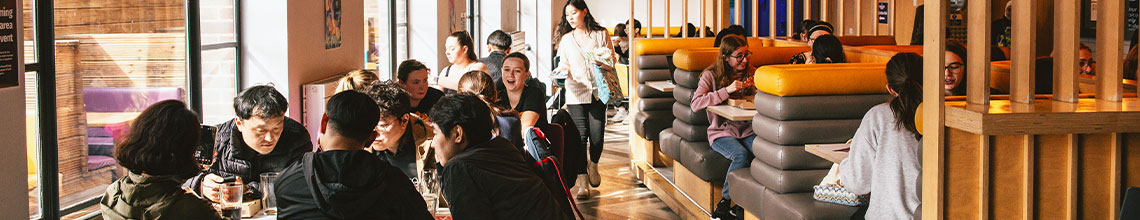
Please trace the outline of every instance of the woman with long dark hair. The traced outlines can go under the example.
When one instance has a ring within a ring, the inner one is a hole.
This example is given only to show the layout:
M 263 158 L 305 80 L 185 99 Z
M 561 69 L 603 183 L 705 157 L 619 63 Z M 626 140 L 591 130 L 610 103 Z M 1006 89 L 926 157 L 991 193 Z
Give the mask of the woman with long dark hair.
M 945 64 L 944 87 L 946 96 L 962 96 L 966 95 L 966 81 L 968 76 L 966 74 L 966 67 L 967 51 L 965 46 L 960 42 L 953 40 L 948 40 L 946 44 L 945 59 Z
M 691 107 L 694 112 L 702 110 L 710 106 L 718 105 L 727 102 L 730 97 L 752 97 L 757 89 L 752 85 L 751 74 L 754 70 L 749 64 L 749 59 L 751 55 L 747 41 L 741 36 L 729 35 L 722 40 L 716 62 L 701 74 L 698 86 L 692 98 Z M 750 120 L 740 121 L 732 121 L 709 112 L 707 114 L 709 123 L 708 132 L 708 140 L 712 149 L 730 159 L 730 163 L 727 173 L 749 166 L 753 157 L 751 152 L 753 140 L 757 137 L 753 132 Z M 718 203 L 713 213 L 713 218 L 728 219 L 733 219 L 729 211 L 737 208 L 731 206 L 731 201 L 726 180 L 725 185 L 722 189 L 722 199 Z
M 467 72 L 476 70 L 486 72 L 488 68 L 482 63 L 478 62 L 478 58 L 475 53 L 474 43 L 470 34 L 466 31 L 457 31 L 450 34 L 445 41 L 445 54 L 450 65 L 439 72 L 439 73 L 428 81 L 446 91 L 455 91 L 460 77 Z
M 142 112 L 131 126 L 124 139 L 114 147 L 115 158 L 121 166 L 129 170 L 129 174 L 111 184 L 102 198 L 100 205 L 104 219 L 224 219 L 211 206 L 209 201 L 197 197 L 181 188 L 182 183 L 199 173 L 200 169 L 193 157 L 200 136 L 200 124 L 195 113 L 187 108 L 183 102 L 176 100 L 167 100 L 152 105 Z
M 921 137 L 915 123 L 916 110 L 922 101 L 922 56 L 912 53 L 899 53 L 892 57 L 886 65 L 887 90 L 893 97 L 888 102 L 871 108 L 865 115 L 850 144 L 850 155 L 840 163 L 838 175 L 845 189 L 858 195 L 872 193 L 866 217 L 880 219 L 912 219 L 917 212 L 921 202 L 919 194 L 919 183 L 921 179 Z
M 812 51 L 810 55 L 812 58 L 806 61 L 805 64 L 824 63 L 845 63 L 847 62 L 843 47 L 838 38 L 833 35 L 824 35 L 819 37 L 813 41 Z
M 565 101 L 567 105 L 567 109 L 578 129 L 582 134 L 582 146 L 588 146 L 589 152 L 589 162 L 585 170 L 580 168 L 570 170 L 581 173 L 585 171 L 585 176 L 579 176 L 579 180 L 588 180 L 588 186 L 581 186 L 577 193 L 578 197 L 587 198 L 591 195 L 590 187 L 598 187 L 601 180 L 596 167 L 603 149 L 606 112 L 606 105 L 594 97 L 595 81 L 604 79 L 594 79 L 592 72 L 595 65 L 605 68 L 612 69 L 612 63 L 601 62 L 597 60 L 613 60 L 614 54 L 610 45 L 608 32 L 594 20 L 584 0 L 570 0 L 564 7 L 564 14 L 556 30 L 555 42 L 558 42 L 558 53 L 561 60 L 555 72 L 567 73 Z

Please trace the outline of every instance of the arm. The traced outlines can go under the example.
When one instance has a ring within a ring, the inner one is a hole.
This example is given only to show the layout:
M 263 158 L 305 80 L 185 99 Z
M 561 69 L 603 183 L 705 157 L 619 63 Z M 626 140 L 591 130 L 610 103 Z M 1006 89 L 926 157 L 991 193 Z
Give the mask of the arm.
M 865 116 L 856 132 L 856 133 L 850 144 L 850 155 L 840 163 L 839 174 L 839 179 L 845 189 L 855 194 L 862 195 L 870 193 L 871 181 L 873 174 L 873 165 L 876 158 L 875 151 L 876 140 L 875 136 L 876 131 L 875 127 L 878 122 L 872 117 Z
M 521 127 L 532 127 L 536 124 L 539 119 L 539 114 L 533 111 L 525 111 L 520 113 L 520 123 Z
M 444 71 L 450 70 L 452 66 L 448 66 L 450 67 L 446 68 L 439 73 L 438 81 L 438 85 L 443 88 L 454 90 L 458 90 L 458 84 L 459 80 L 463 74 L 453 71 L 447 76 L 443 76 Z
M 698 87 L 694 93 L 690 106 L 692 111 L 696 112 L 704 109 L 709 106 L 718 105 L 726 101 L 729 97 L 730 93 L 727 88 L 723 88 L 717 89 L 715 85 L 715 80 L 712 71 L 706 69 L 701 75 Z
M 478 70 L 486 72 L 490 72 L 489 71 L 486 65 L 480 62 L 478 62 L 470 65 L 473 65 L 468 69 Z

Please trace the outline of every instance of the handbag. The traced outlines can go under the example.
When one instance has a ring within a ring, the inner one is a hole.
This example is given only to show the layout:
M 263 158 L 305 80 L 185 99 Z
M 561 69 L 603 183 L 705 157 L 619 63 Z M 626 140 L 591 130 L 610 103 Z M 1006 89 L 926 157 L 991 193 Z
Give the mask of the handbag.
M 818 201 L 850 206 L 861 206 L 868 203 L 869 199 L 869 195 L 857 195 L 845 189 L 839 181 L 838 174 L 838 164 L 834 164 L 828 174 L 819 185 L 813 186 L 813 199 Z
M 602 103 L 609 105 L 619 105 L 624 98 L 619 84 L 619 80 L 615 72 L 610 68 L 605 68 L 597 63 L 592 66 L 596 90 L 594 94 Z

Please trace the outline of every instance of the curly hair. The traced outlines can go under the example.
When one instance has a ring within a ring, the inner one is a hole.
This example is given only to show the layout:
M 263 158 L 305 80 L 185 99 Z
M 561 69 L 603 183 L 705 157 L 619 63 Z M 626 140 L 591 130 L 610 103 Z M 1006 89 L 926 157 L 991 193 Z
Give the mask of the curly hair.
M 399 84 L 389 80 L 373 83 L 360 90 L 364 94 L 371 98 L 376 104 L 379 109 L 381 117 L 388 117 L 390 116 L 399 118 L 411 112 L 411 107 L 409 95 Z

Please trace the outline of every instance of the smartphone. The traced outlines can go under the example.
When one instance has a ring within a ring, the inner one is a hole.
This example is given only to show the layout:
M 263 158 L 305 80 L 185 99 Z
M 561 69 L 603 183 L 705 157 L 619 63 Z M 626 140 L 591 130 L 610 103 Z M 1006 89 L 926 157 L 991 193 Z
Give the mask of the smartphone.
M 195 161 L 200 165 L 206 168 L 212 165 L 215 154 L 214 148 L 215 140 L 217 133 L 217 128 L 213 126 L 207 125 L 202 125 L 200 132 L 200 138 L 197 144 L 194 156 Z

